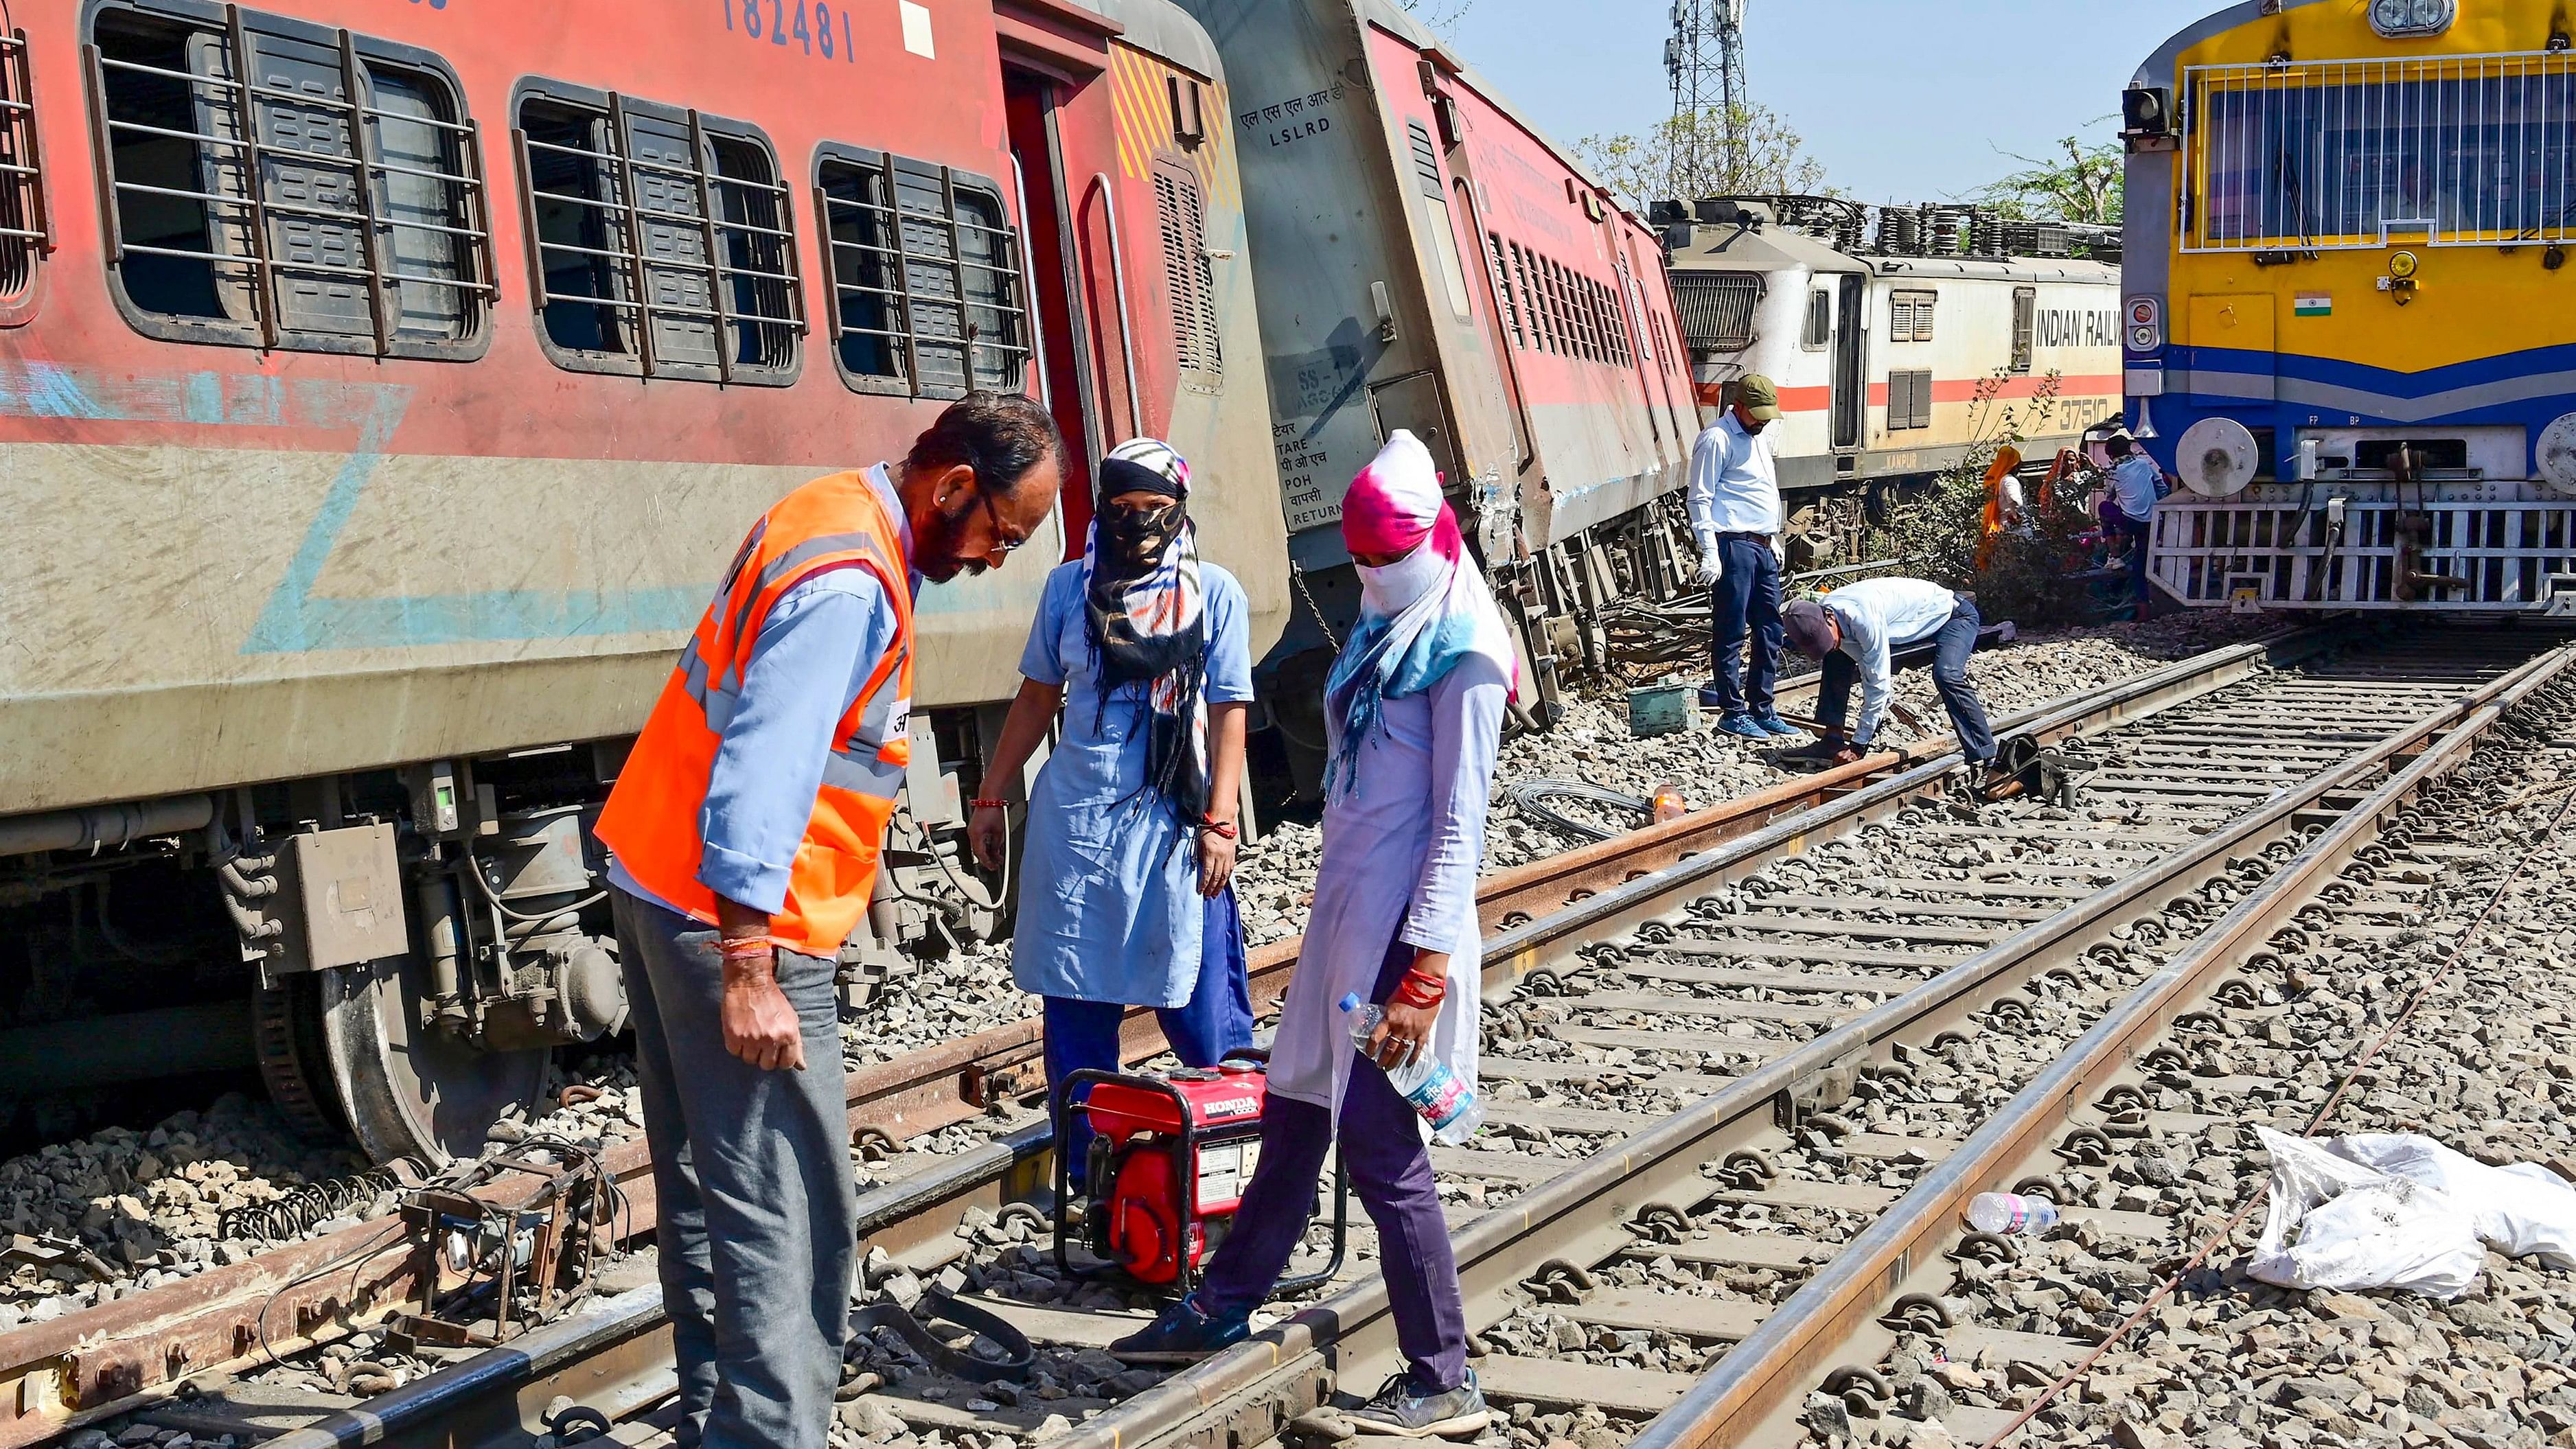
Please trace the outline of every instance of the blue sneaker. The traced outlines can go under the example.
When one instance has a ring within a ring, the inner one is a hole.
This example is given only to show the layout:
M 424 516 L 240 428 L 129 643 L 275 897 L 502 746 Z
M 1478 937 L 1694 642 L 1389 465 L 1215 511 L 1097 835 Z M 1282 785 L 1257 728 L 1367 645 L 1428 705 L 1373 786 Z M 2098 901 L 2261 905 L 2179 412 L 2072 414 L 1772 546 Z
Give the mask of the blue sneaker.
M 1147 1328 L 1109 1344 L 1107 1352 L 1122 1362 L 1141 1364 L 1180 1364 L 1199 1361 L 1248 1338 L 1248 1315 L 1219 1321 L 1200 1312 L 1188 1296 L 1168 1308 Z
M 1727 733 L 1751 739 L 1767 741 L 1772 736 L 1748 713 L 1738 711 L 1723 715 L 1717 729 Z
M 1760 728 L 1775 737 L 1789 737 L 1802 735 L 1804 731 L 1786 721 L 1773 709 L 1752 715 L 1753 722 Z
M 1439 1394 L 1425 1394 L 1414 1388 L 1405 1372 L 1393 1375 L 1367 1404 L 1348 1415 L 1353 1425 L 1366 1433 L 1409 1438 L 1468 1438 L 1484 1430 L 1493 1419 L 1473 1370 L 1459 1387 Z

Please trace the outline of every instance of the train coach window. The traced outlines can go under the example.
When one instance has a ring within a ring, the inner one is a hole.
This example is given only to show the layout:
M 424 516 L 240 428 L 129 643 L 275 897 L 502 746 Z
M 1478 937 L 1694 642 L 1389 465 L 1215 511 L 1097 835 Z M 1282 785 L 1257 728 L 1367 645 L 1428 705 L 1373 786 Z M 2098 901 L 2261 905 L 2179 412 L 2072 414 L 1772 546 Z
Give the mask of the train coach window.
M 39 258 L 51 248 L 50 225 L 44 204 L 39 147 L 31 92 L 25 31 L 17 30 L 0 37 L 0 300 L 22 296 L 32 284 Z
M 951 400 L 975 389 L 1018 391 L 1023 387 L 1029 350 L 1021 283 L 1018 234 L 1009 224 L 997 187 L 974 174 L 851 147 L 827 146 L 816 157 L 816 187 L 834 303 L 835 355 L 845 380 L 853 389 Z
M 766 138 L 746 125 L 618 95 L 551 87 L 524 89 L 517 106 L 517 137 L 543 342 L 556 365 L 575 370 L 730 383 L 785 385 L 795 379 L 804 314 L 784 186 Z
M 1832 295 L 1827 289 L 1811 289 L 1808 299 L 1801 336 L 1801 345 L 1805 350 L 1820 351 L 1829 345 L 1832 322 Z
M 1182 368 L 1222 377 L 1223 365 L 1212 262 L 1205 245 L 1204 201 L 1195 171 L 1160 157 L 1153 164 L 1159 227 L 1167 286 L 1173 314 L 1178 360 Z
M 487 204 L 475 128 L 444 65 L 427 54 L 291 20 L 168 0 L 113 0 L 93 13 L 90 55 L 108 192 L 108 263 L 130 321 L 149 336 L 270 348 L 442 358 L 467 358 L 480 352 L 493 291 Z
M 1515 347 L 1525 349 L 1528 345 L 1523 326 L 1521 310 L 1510 277 L 1506 244 L 1497 233 L 1488 232 L 1487 237 L 1489 262 L 1494 282 L 1495 294 Z
M 1928 290 L 1899 290 L 1890 292 L 1890 340 L 1897 342 L 1927 342 L 1933 340 L 1934 313 L 1938 293 Z
M 2012 328 L 2010 370 L 2017 374 L 2026 374 L 2031 370 L 2034 357 L 2037 292 L 2036 287 L 2015 287 L 2013 295 Z

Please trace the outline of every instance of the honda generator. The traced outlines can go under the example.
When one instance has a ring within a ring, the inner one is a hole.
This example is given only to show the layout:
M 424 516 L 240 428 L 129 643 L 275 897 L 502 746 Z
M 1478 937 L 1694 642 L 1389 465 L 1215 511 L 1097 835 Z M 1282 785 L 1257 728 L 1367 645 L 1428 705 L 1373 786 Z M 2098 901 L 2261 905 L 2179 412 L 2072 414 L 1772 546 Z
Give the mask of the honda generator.
M 1138 1282 L 1187 1291 L 1230 1227 L 1258 1163 L 1267 1086 L 1265 1064 L 1232 1057 L 1213 1069 L 1184 1068 L 1157 1076 L 1086 1070 L 1070 1074 L 1060 1086 L 1055 1119 L 1061 1126 L 1083 1113 L 1093 1130 L 1080 1217 L 1083 1241 L 1091 1254 Z M 1331 1260 L 1318 1272 L 1282 1280 L 1284 1290 L 1327 1280 L 1341 1265 L 1347 1234 L 1347 1178 L 1337 1161 Z M 1056 1263 L 1068 1273 L 1073 1213 L 1059 1209 L 1055 1239 Z M 1059 1151 L 1053 1176 L 1058 1204 L 1074 1202 L 1069 1159 Z

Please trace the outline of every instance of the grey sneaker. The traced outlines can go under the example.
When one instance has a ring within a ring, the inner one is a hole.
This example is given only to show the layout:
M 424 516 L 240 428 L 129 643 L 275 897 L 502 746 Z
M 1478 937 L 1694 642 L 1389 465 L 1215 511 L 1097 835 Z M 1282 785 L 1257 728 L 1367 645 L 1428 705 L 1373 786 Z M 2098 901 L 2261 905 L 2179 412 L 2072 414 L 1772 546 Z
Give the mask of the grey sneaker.
M 1438 1394 L 1423 1394 L 1414 1389 L 1405 1372 L 1389 1377 L 1374 1398 L 1348 1416 L 1352 1424 L 1362 1432 L 1409 1437 L 1471 1437 L 1486 1428 L 1492 1417 L 1472 1368 L 1459 1387 Z

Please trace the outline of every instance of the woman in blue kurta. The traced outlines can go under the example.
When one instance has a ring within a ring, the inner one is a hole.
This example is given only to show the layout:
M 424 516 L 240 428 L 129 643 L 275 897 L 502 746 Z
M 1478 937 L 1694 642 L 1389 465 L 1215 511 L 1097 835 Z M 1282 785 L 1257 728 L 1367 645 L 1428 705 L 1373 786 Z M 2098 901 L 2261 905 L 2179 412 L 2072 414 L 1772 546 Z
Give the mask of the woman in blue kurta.
M 1189 467 L 1167 444 L 1143 438 L 1120 445 L 1102 462 L 1092 532 L 1084 557 L 1052 572 L 1020 666 L 1025 679 L 999 739 L 989 780 L 1017 775 L 1061 710 L 1061 734 L 1031 793 L 1012 958 L 1017 984 L 1044 997 L 1045 1060 L 1050 1090 L 1077 1069 L 1119 1069 L 1119 1029 L 1127 1006 L 1153 1006 L 1174 1053 L 1188 1066 L 1208 1066 L 1253 1040 L 1242 933 L 1231 881 L 1251 679 L 1246 597 L 1233 575 L 1199 559 L 1187 510 Z M 978 857 L 991 869 L 1005 849 L 1004 813 L 997 800 L 977 800 L 970 829 Z M 1085 1181 L 1089 1129 L 1078 1121 L 1059 1134 L 1075 1183 Z

